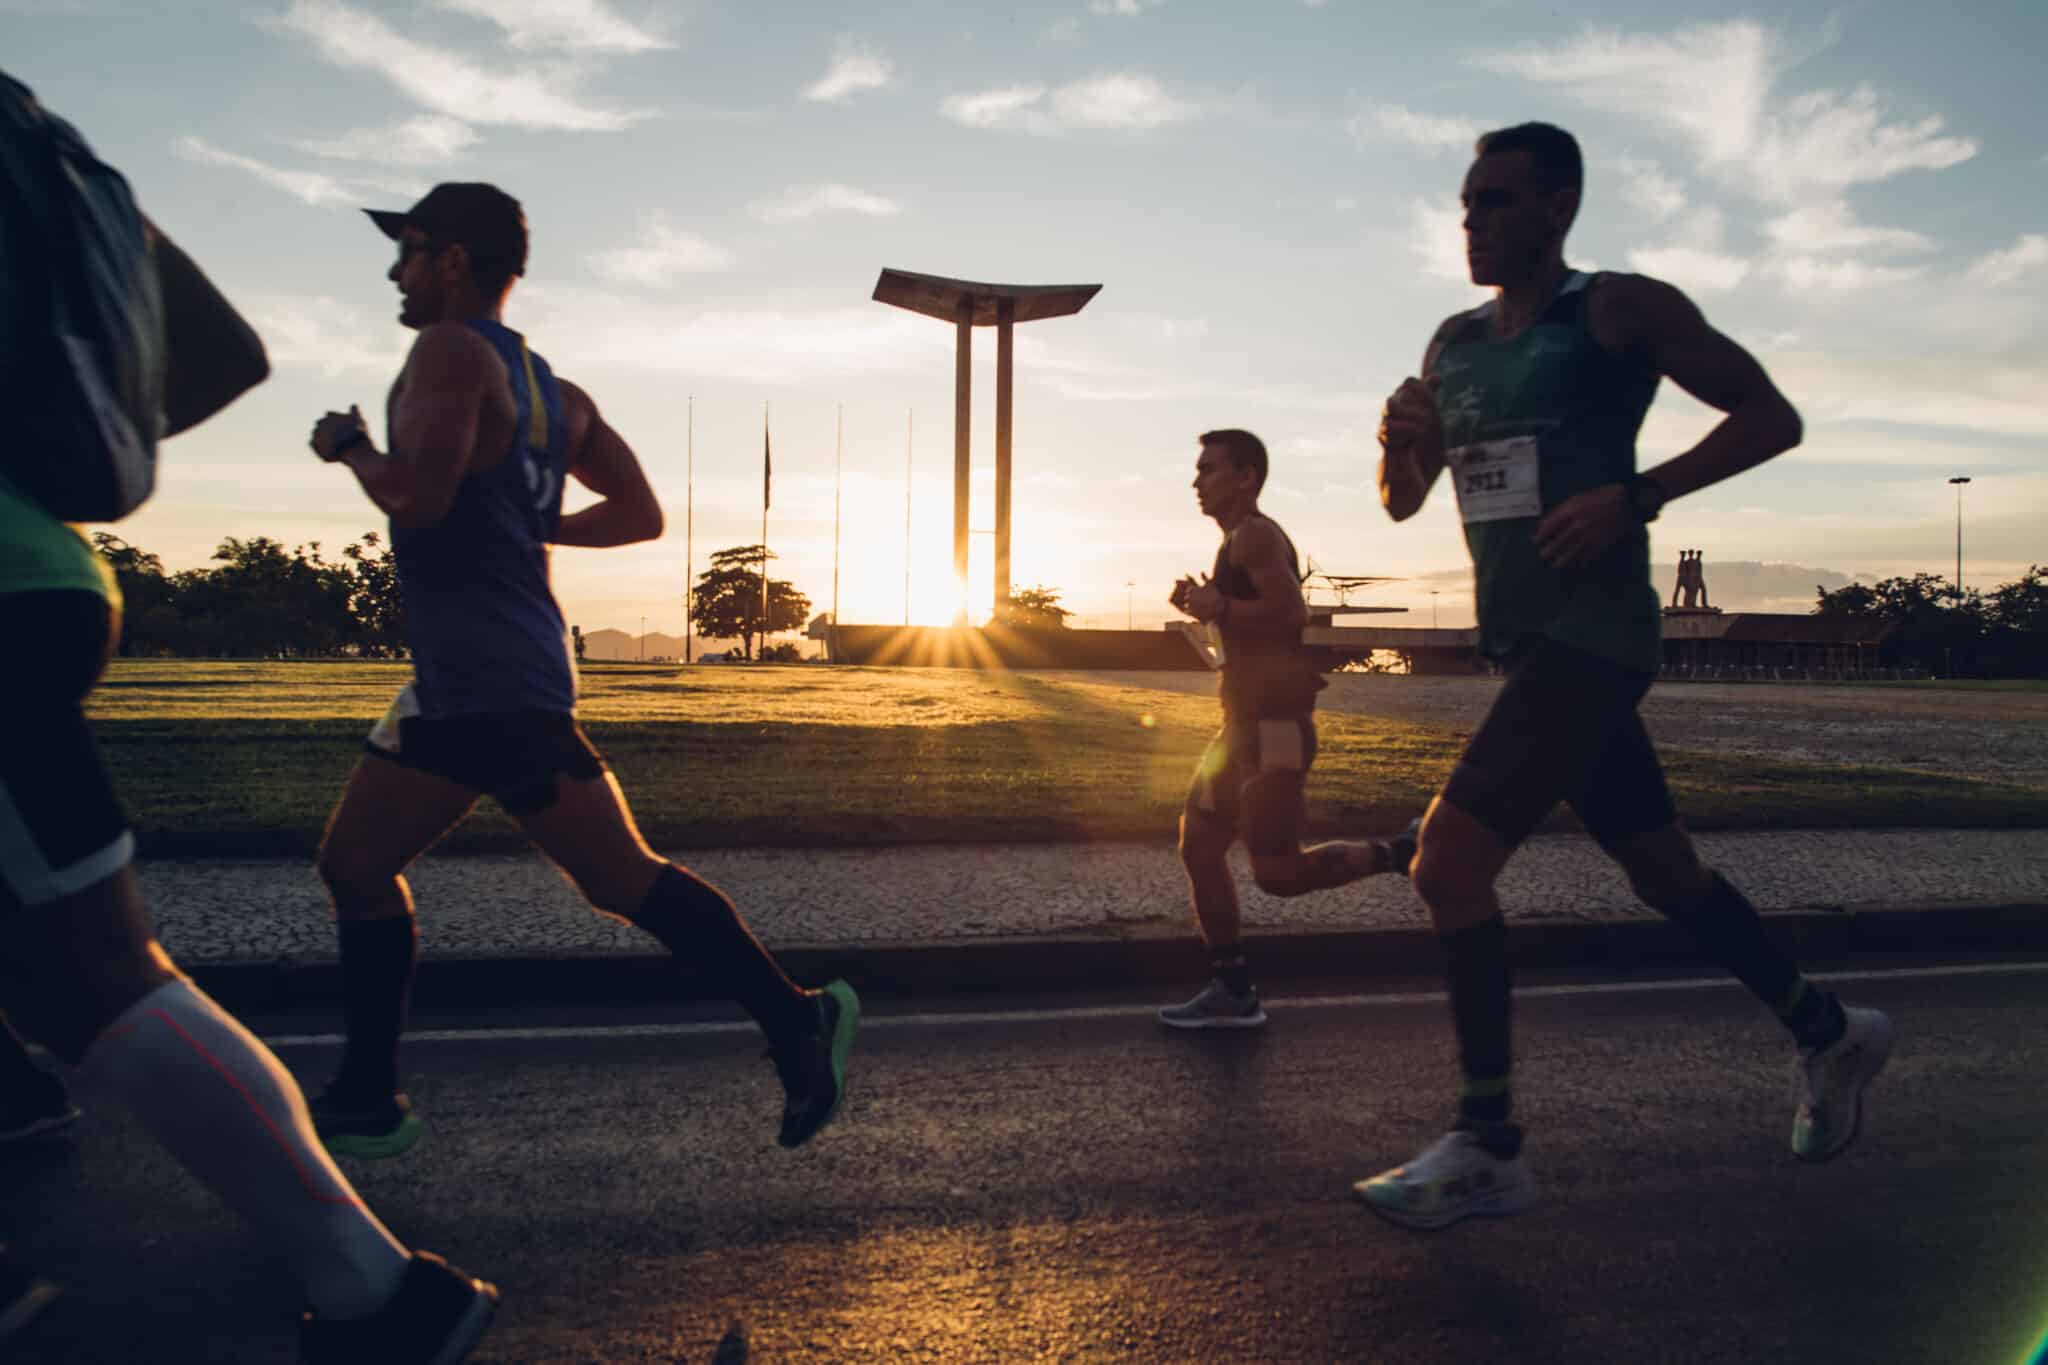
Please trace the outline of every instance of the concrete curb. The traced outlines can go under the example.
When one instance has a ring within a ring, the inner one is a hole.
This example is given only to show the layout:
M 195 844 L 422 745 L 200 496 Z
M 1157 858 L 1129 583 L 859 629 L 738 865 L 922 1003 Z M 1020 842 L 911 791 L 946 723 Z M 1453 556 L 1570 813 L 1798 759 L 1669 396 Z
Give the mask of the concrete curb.
M 1070 936 L 781 947 L 777 955 L 794 979 L 813 984 L 841 975 L 875 998 L 935 997 L 1004 992 L 1026 993 L 1188 983 L 1200 979 L 1205 963 L 1199 944 L 1183 931 L 1122 936 Z M 419 963 L 413 997 L 440 1005 L 632 1005 L 723 997 L 715 982 L 681 970 L 665 955 L 580 955 L 429 957 Z M 2048 951 L 2048 903 L 2015 903 L 1770 913 L 1763 916 L 1772 934 L 1810 966 L 1858 953 Z M 1437 975 L 1442 958 L 1433 932 L 1417 929 L 1250 934 L 1247 943 L 1259 980 Z M 1510 921 L 1510 943 L 1518 967 L 1706 966 L 1689 937 L 1664 919 L 1645 918 L 1607 921 Z M 342 998 L 338 961 L 197 962 L 186 967 L 200 986 L 232 1010 L 278 1009 Z

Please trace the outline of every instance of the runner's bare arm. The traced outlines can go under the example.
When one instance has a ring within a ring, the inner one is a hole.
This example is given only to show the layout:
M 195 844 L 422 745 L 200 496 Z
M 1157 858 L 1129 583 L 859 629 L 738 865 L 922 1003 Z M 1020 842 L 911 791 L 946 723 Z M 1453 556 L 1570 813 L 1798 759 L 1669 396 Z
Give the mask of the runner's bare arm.
M 268 377 L 269 367 L 262 340 L 192 260 L 157 225 L 144 218 L 152 238 L 163 303 L 167 368 L 164 398 L 167 437 L 197 426 Z
M 1798 445 L 1803 433 L 1800 416 L 1757 361 L 1741 346 L 1713 328 L 1687 296 L 1668 284 L 1641 275 L 1607 276 L 1590 301 L 1594 333 L 1605 345 L 1638 354 L 1691 395 L 1727 416 L 1692 449 L 1645 472 L 1662 487 L 1669 501 L 1737 475 Z
M 1307 624 L 1307 609 L 1285 540 L 1272 523 L 1259 517 L 1244 524 L 1232 539 L 1231 561 L 1247 572 L 1258 595 L 1256 600 L 1232 599 L 1226 611 L 1229 625 L 1292 629 Z
M 1392 521 L 1404 521 L 1419 511 L 1443 468 L 1443 432 L 1435 397 L 1438 380 L 1434 370 L 1441 346 L 1456 319 L 1442 323 L 1425 350 L 1420 378 L 1406 378 L 1385 403 L 1378 435 L 1382 450 L 1378 479 L 1382 503 Z
M 571 476 L 601 496 L 598 503 L 561 517 L 554 539 L 555 544 L 588 547 L 611 547 L 651 540 L 661 536 L 665 522 L 660 504 L 630 446 L 605 421 L 588 395 L 574 384 L 560 382 L 569 422 Z
M 437 323 L 422 330 L 406 362 L 402 387 L 391 417 L 391 452 L 378 452 L 369 440 L 356 441 L 337 458 L 355 474 L 367 495 L 401 527 L 429 527 L 445 516 L 474 457 L 482 407 L 494 384 L 503 386 L 503 367 L 489 343 L 463 323 Z M 363 426 L 359 412 L 326 415 L 316 429 L 313 448 L 326 460 L 349 426 Z

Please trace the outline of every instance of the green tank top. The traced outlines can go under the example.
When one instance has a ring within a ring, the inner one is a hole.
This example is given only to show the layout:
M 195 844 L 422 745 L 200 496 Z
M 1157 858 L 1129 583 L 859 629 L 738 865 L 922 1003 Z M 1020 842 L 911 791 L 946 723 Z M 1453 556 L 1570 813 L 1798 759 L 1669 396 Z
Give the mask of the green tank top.
M 0 454 L 0 595 L 49 590 L 86 590 L 103 596 L 118 608 L 119 593 L 109 567 L 76 530 L 57 520 L 17 489 L 4 472 L 4 454 Z M 25 298 L 12 269 L 14 237 L 5 202 L 0 200 L 0 374 L 6 373 L 16 354 L 19 330 L 27 325 Z
M 0 596 L 39 591 L 84 590 L 101 596 L 118 609 L 121 596 L 109 566 L 77 529 L 56 519 L 23 494 L 0 471 Z
M 1585 568 L 1565 572 L 1548 566 L 1535 551 L 1534 531 L 1542 514 L 1580 492 L 1625 480 L 1635 473 L 1635 440 L 1660 378 L 1647 364 L 1603 347 L 1590 332 L 1586 311 L 1593 276 L 1574 271 L 1536 323 L 1510 340 L 1495 337 L 1492 301 L 1464 315 L 1439 348 L 1435 369 L 1446 451 L 1446 475 L 1453 483 L 1473 564 L 1481 649 L 1500 658 L 1534 637 L 1547 637 L 1633 669 L 1654 673 L 1660 665 L 1661 601 L 1650 580 L 1648 530 L 1637 526 Z

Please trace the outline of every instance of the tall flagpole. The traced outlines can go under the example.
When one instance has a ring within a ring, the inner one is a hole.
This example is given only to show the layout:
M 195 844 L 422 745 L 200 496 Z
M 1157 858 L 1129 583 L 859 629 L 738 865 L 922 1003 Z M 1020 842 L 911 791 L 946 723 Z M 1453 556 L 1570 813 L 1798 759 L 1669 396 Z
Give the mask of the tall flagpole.
M 761 604 L 760 645 L 756 658 L 758 662 L 765 654 L 769 622 L 768 607 L 768 513 L 771 499 L 772 467 L 769 434 L 769 404 L 764 401 L 764 475 L 761 547 Z
M 841 486 L 843 474 L 843 403 L 837 409 L 835 444 L 835 509 L 832 612 L 830 632 L 828 636 L 828 653 L 831 662 L 836 662 L 836 634 L 839 618 L 839 582 L 841 527 Z
M 905 507 L 904 624 L 906 628 L 910 623 L 911 581 L 911 547 L 912 457 L 914 422 L 914 409 L 906 412 L 906 492 Z
M 692 615 L 693 555 L 694 481 L 694 399 L 691 395 L 688 400 L 688 466 L 686 504 L 686 541 L 685 624 L 686 664 L 692 662 L 693 619 Z

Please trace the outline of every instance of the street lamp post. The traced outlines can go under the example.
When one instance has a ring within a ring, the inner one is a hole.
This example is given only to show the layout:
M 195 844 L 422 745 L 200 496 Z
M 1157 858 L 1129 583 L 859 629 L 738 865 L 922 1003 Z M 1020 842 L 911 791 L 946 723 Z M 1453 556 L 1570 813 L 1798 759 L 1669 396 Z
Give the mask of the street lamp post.
M 1437 598 L 1440 590 L 1430 590 L 1432 614 L 1432 630 L 1436 629 L 1438 624 L 1437 609 Z
M 1948 483 L 1956 487 L 1956 559 L 1955 586 L 1960 605 L 1962 591 L 1961 576 L 1962 554 L 1962 529 L 1961 508 L 1962 486 L 1972 482 L 1968 476 L 1958 476 L 1949 478 Z

